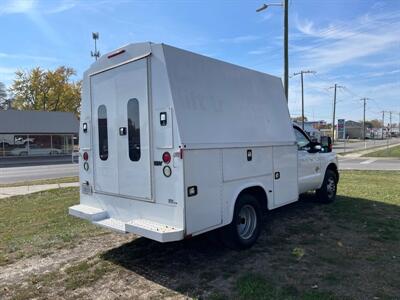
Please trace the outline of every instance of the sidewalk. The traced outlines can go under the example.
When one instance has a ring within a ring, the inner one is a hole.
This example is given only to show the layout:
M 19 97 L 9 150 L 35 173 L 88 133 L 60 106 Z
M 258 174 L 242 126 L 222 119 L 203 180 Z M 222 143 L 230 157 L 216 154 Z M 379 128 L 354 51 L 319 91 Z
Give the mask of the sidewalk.
M 33 185 L 29 186 L 7 187 L 0 187 L 0 199 L 2 199 L 14 196 L 21 195 L 25 195 L 37 192 L 42 191 L 60 188 L 71 187 L 77 187 L 79 186 L 79 182 L 74 182 L 72 183 L 65 183 L 53 184 Z
M 353 151 L 346 153 L 338 153 L 339 155 L 339 157 L 346 158 L 354 158 L 363 156 L 363 155 L 371 153 L 376 151 L 383 150 L 389 148 L 395 147 L 400 145 L 399 143 L 395 143 L 397 144 L 392 144 L 388 145 L 375 147 L 367 149 L 362 149 Z M 383 157 L 374 157 L 374 159 L 386 159 Z M 395 158 L 390 158 L 393 159 Z

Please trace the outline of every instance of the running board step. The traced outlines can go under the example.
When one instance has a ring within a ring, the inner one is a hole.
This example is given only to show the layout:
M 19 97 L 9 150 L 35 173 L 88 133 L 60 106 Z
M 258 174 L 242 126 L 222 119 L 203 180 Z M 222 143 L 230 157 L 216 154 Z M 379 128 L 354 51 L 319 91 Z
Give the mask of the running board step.
M 69 214 L 76 217 L 88 220 L 92 222 L 98 221 L 101 220 L 106 219 L 108 216 L 107 212 L 101 209 L 92 207 L 90 206 L 79 204 L 80 205 L 76 205 L 69 207 Z
M 125 231 L 134 233 L 138 235 L 142 236 L 161 242 L 168 242 L 175 241 L 183 239 L 184 235 L 183 229 L 176 228 L 171 226 L 144 219 L 137 219 L 130 221 L 125 224 Z
M 97 225 L 122 233 L 126 233 L 125 226 L 125 222 L 116 219 L 110 218 L 108 218 L 106 219 L 94 222 L 92 223 L 96 225 Z

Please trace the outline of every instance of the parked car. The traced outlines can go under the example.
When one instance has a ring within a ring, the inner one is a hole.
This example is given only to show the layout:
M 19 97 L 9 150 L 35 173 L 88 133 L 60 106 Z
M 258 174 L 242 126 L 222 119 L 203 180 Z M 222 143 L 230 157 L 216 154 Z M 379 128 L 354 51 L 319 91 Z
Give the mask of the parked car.
M 16 148 L 10 151 L 11 155 L 18 156 L 29 156 L 27 155 L 34 156 L 45 156 L 50 155 L 50 156 L 54 155 L 58 155 L 62 154 L 62 153 L 61 149 L 40 147 L 39 145 L 33 144 L 29 144 L 29 148 L 27 144 L 25 147 L 21 148 Z
M 326 139 L 326 146 L 311 141 L 305 132 L 292 124 L 280 78 L 162 44 L 140 43 L 126 46 L 101 57 L 84 73 L 80 131 L 80 204 L 68 208 L 71 215 L 91 221 L 95 224 L 121 232 L 131 232 L 161 242 L 181 240 L 219 228 L 225 242 L 233 248 L 247 248 L 255 243 L 260 233 L 264 208 L 271 210 L 299 200 L 300 193 L 315 190 L 320 200 L 326 203 L 334 201 L 339 177 L 337 156 L 332 152 L 331 139 Z

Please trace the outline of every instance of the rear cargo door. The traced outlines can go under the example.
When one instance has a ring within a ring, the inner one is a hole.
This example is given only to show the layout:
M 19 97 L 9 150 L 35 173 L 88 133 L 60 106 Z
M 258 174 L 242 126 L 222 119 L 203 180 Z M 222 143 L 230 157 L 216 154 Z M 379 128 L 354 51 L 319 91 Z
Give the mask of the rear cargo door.
M 91 81 L 92 105 L 94 132 L 93 140 L 94 158 L 94 176 L 95 190 L 99 192 L 122 195 L 120 196 L 152 200 L 151 186 L 150 165 L 149 111 L 148 94 L 147 59 L 141 59 L 103 72 L 92 76 Z

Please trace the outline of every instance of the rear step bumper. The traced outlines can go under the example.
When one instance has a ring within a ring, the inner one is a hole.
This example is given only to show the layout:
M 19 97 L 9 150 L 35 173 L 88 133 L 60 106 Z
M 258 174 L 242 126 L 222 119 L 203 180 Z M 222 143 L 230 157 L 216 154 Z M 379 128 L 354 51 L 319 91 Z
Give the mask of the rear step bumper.
M 107 211 L 89 206 L 80 204 L 81 205 L 76 205 L 69 208 L 69 214 L 73 216 L 91 221 L 92 223 L 118 232 L 128 233 L 134 233 L 141 236 L 161 242 L 168 242 L 182 240 L 184 236 L 184 232 L 183 229 L 177 228 L 167 225 L 144 219 L 136 219 L 125 222 L 109 217 Z

